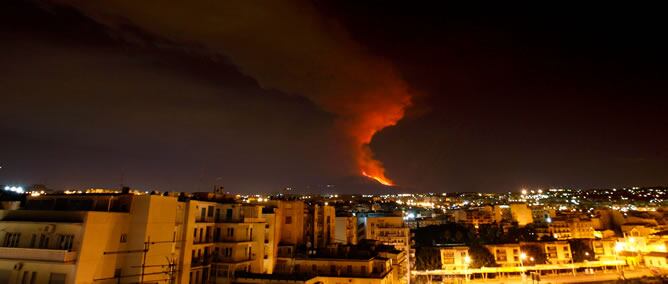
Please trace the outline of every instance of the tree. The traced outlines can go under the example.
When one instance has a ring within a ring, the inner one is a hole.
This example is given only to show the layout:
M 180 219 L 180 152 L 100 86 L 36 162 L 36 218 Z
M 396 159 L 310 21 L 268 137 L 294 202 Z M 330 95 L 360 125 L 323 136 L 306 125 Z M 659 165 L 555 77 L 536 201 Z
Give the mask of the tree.
M 521 251 L 526 254 L 527 258 L 524 263 L 533 264 L 545 264 L 547 261 L 547 256 L 545 252 L 543 250 L 541 246 L 537 245 L 526 245 L 521 247 Z M 533 261 L 531 261 L 532 256 L 533 257 Z
M 479 241 L 483 243 L 494 243 L 498 242 L 503 239 L 504 234 L 503 230 L 496 222 L 491 224 L 484 224 L 480 225 L 479 230 Z
M 456 223 L 448 223 L 443 225 L 423 227 L 414 229 L 416 246 L 432 246 L 438 244 L 468 243 L 475 238 L 475 232 L 470 228 L 464 225 Z
M 590 261 L 595 259 L 594 253 L 588 241 L 583 239 L 573 239 L 568 241 L 570 245 L 571 250 L 574 263 L 575 262 L 583 262 L 586 260 Z
M 550 235 L 545 235 L 540 238 L 540 241 L 545 241 L 543 242 L 550 241 L 556 241 L 557 239 Z
M 517 223 L 513 223 L 511 227 L 509 228 L 507 233 L 503 237 L 503 241 L 511 243 L 522 242 L 531 242 L 537 240 L 535 229 L 532 225 L 528 225 L 524 227 L 520 228 Z
M 438 248 L 430 247 L 416 247 L 416 255 L 415 264 L 417 270 L 433 270 L 442 268 L 441 264 L 440 251 Z
M 471 261 L 470 267 L 473 268 L 488 267 L 492 267 L 496 266 L 496 263 L 493 254 L 489 252 L 487 248 L 482 245 L 477 243 L 474 243 L 469 246 L 469 254 Z

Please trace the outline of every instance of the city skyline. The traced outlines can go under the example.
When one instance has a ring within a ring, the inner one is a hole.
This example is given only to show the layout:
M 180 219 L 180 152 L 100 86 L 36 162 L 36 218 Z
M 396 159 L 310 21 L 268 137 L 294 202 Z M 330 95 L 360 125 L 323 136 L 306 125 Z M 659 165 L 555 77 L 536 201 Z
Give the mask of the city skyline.
M 145 13 L 131 19 L 120 6 L 103 19 L 96 16 L 108 6 L 78 7 L 74 1 L 11 1 L 1 4 L 0 88 L 3 110 L 0 114 L 0 184 L 19 185 L 43 184 L 57 189 L 116 188 L 122 184 L 145 190 L 178 191 L 207 191 L 217 184 L 239 193 L 274 192 L 288 186 L 305 190 L 333 185 L 344 194 L 361 190 L 391 192 L 395 188 L 386 188 L 360 176 L 364 168 L 385 169 L 385 178 L 395 182 L 397 192 L 509 192 L 523 188 L 601 188 L 668 185 L 667 126 L 667 98 L 665 40 L 659 35 L 666 20 L 651 12 L 635 7 L 610 7 L 606 14 L 595 7 L 556 7 L 552 12 L 532 13 L 506 5 L 477 7 L 449 3 L 444 7 L 426 5 L 302 2 L 280 13 L 309 12 L 308 18 L 280 24 L 251 39 L 284 41 L 287 48 L 304 41 L 326 51 L 323 68 L 312 68 L 320 56 L 300 56 L 243 38 L 235 42 L 235 33 L 221 42 L 210 37 L 194 20 L 206 16 L 195 3 L 186 23 L 167 17 L 159 24 L 182 27 L 177 37 L 145 21 Z M 318 28 L 281 31 L 286 35 L 272 37 L 288 23 L 327 22 L 336 28 L 335 34 L 317 34 Z M 390 119 L 351 136 L 370 117 L 360 112 L 394 110 Z M 307 62 L 291 68 L 332 72 L 347 71 L 345 75 L 302 77 L 305 72 L 283 72 L 294 57 Z M 357 95 L 344 92 L 376 89 L 360 105 L 376 102 L 377 106 L 346 111 Z M 348 86 L 350 80 L 358 80 L 368 87 Z M 299 37 L 315 32 L 317 39 Z M 336 60 L 339 53 L 351 62 Z M 257 56 L 262 62 L 249 62 Z

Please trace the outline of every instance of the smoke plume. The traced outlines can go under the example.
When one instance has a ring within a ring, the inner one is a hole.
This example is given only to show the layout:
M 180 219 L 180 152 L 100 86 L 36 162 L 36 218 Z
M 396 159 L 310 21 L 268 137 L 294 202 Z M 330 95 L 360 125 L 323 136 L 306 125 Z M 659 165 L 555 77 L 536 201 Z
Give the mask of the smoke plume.
M 180 44 L 204 47 L 209 52 L 225 56 L 245 74 L 255 78 L 263 88 L 274 89 L 290 94 L 305 96 L 324 110 L 336 115 L 336 127 L 341 130 L 359 168 L 359 173 L 387 185 L 394 184 L 386 175 L 382 163 L 374 158 L 369 143 L 377 132 L 398 122 L 411 102 L 406 83 L 400 78 L 391 64 L 381 58 L 370 55 L 339 26 L 318 14 L 317 10 L 308 1 L 273 1 L 221 0 L 213 1 L 201 0 L 179 1 L 149 0 L 50 0 L 55 3 L 72 6 L 94 20 L 111 28 L 119 28 L 130 25 L 152 35 Z

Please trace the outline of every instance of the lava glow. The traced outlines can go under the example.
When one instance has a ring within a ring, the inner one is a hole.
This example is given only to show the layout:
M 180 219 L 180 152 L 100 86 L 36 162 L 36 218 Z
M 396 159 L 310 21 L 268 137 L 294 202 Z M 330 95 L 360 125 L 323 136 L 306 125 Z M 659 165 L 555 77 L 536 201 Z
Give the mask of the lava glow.
M 377 160 L 372 157 L 373 154 L 368 144 L 362 144 L 360 151 L 357 155 L 358 163 L 362 175 L 369 178 L 373 179 L 382 184 L 388 186 L 393 186 L 394 182 L 389 178 L 385 174 L 385 170 L 381 162 Z
M 362 175 L 369 178 L 373 179 L 382 184 L 386 186 L 393 186 L 394 184 L 391 180 L 384 176 L 376 176 L 370 175 L 363 171 L 362 170 Z
M 356 160 L 361 174 L 366 177 L 373 179 L 382 184 L 388 186 L 396 185 L 391 179 L 386 176 L 384 165 L 379 160 L 375 159 L 372 151 L 370 145 L 374 135 L 385 128 L 393 126 L 404 117 L 405 109 L 411 104 L 411 98 L 407 91 L 403 81 L 394 79 L 387 79 L 378 92 L 374 94 L 367 94 L 362 98 L 367 98 L 368 101 L 359 100 L 356 104 L 354 119 L 344 120 L 349 124 L 344 131 L 348 133 L 352 139 L 354 144 Z

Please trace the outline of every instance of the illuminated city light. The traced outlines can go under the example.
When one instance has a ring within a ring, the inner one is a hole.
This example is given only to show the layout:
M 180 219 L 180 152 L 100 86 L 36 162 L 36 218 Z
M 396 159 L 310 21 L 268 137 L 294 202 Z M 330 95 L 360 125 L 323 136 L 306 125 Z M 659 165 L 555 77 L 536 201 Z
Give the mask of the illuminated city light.
M 5 191 L 9 191 L 22 194 L 24 191 L 23 187 L 19 186 L 5 186 L 4 189 Z

